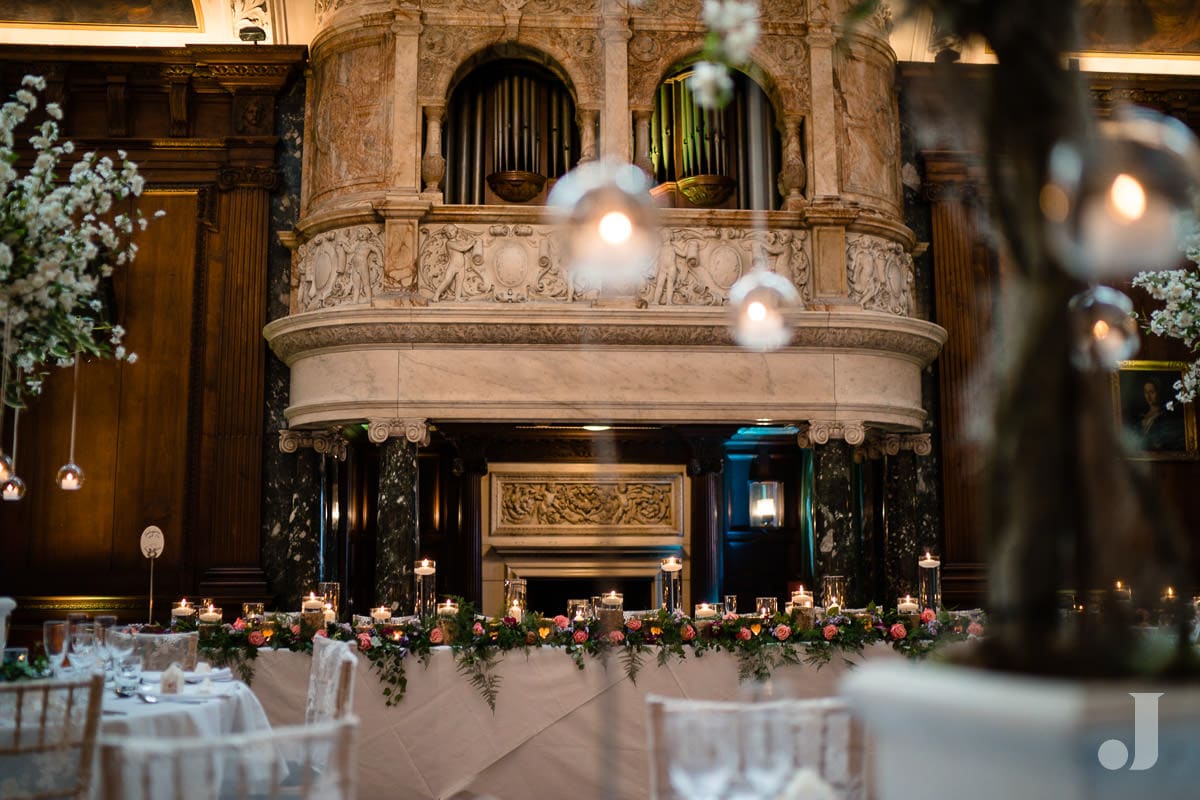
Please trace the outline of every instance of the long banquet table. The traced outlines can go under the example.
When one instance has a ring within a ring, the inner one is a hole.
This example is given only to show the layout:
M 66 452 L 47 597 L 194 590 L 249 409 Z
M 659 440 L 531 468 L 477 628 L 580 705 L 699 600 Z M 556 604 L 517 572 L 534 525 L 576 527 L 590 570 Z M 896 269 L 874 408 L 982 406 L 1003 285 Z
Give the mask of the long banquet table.
M 359 795 L 362 800 L 419 800 L 449 798 L 463 790 L 510 800 L 522 798 L 587 800 L 605 798 L 639 800 L 649 795 L 645 700 L 647 693 L 702 699 L 745 699 L 745 688 L 738 685 L 736 658 L 728 653 L 710 653 L 658 667 L 652 655 L 646 658 L 635 685 L 630 682 L 619 659 L 612 657 L 606 670 L 599 660 L 588 658 L 582 672 L 563 650 L 548 648 L 506 654 L 495 667 L 502 680 L 494 715 L 468 679 L 457 672 L 450 648 L 435 648 L 427 669 L 414 659 L 407 663 L 408 690 L 399 706 L 386 707 L 379 680 L 365 657 L 359 657 L 353 708 L 361 721 L 357 758 Z M 253 687 L 273 726 L 303 722 L 310 656 L 284 651 L 262 650 L 258 656 Z M 847 666 L 837 656 L 823 668 L 799 664 L 778 669 L 772 680 L 773 694 L 802 698 L 834 695 Z M 898 657 L 887 645 L 870 646 L 866 658 Z

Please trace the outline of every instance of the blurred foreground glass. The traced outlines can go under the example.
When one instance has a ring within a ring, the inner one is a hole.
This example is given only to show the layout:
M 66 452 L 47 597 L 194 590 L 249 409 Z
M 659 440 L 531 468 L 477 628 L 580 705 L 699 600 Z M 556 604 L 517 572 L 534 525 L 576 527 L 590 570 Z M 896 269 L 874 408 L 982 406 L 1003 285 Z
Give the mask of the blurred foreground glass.
M 43 644 L 52 675 L 57 677 L 61 674 L 63 663 L 67 655 L 68 643 L 68 623 L 64 621 L 46 621 L 43 625 Z
M 667 741 L 668 775 L 671 786 L 680 797 L 690 800 L 715 800 L 723 798 L 737 770 L 739 751 L 737 717 L 729 711 L 702 708 L 684 708 L 667 706 L 664 710 L 664 731 Z

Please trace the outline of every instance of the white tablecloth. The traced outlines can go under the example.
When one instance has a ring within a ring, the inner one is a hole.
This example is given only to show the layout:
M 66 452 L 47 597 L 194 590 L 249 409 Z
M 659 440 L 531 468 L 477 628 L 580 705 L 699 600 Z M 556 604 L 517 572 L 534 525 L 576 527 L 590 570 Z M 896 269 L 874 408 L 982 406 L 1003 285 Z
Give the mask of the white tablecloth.
M 648 693 L 703 699 L 743 699 L 745 688 L 738 685 L 736 659 L 726 653 L 711 653 L 658 667 L 650 655 L 633 686 L 618 659 L 611 659 L 606 670 L 598 660 L 588 658 L 582 672 L 563 650 L 547 648 L 507 654 L 496 667 L 502 681 L 494 715 L 469 681 L 457 672 L 450 649 L 435 648 L 428 669 L 414 659 L 407 663 L 408 691 L 399 706 L 386 707 L 379 680 L 364 656 L 359 659 L 353 709 L 361 721 L 358 754 L 359 797 L 363 800 L 448 798 L 464 789 L 506 800 L 635 800 L 649 796 L 645 698 Z M 282 651 L 262 650 L 259 655 L 253 687 L 273 726 L 303 722 L 310 656 Z M 771 687 L 776 695 L 802 698 L 834 695 L 846 665 L 838 659 L 820 669 L 801 664 L 777 671 Z M 866 657 L 897 657 L 887 645 L 873 645 Z
M 211 691 L 205 692 L 200 684 L 187 684 L 182 695 L 183 700 L 202 700 L 202 702 L 177 702 L 169 698 L 161 698 L 157 704 L 147 704 L 136 698 L 118 698 L 110 687 L 104 691 L 100 728 L 100 736 L 179 737 L 219 737 L 226 734 L 262 730 L 270 727 L 266 713 L 255 694 L 241 681 L 212 682 Z

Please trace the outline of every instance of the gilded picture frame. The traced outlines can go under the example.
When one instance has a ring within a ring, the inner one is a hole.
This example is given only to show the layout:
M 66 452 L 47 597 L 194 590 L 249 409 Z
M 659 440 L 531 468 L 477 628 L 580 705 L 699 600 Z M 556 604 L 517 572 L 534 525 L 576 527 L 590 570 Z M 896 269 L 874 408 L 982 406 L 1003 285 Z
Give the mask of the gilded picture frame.
M 0 27 L 63 27 L 85 29 L 151 29 L 165 31 L 202 31 L 204 27 L 200 0 L 94 0 L 84 3 L 50 2 L 43 0 L 19 0 L 9 3 L 0 3 Z
M 1136 460 L 1193 460 L 1198 458 L 1196 413 L 1193 403 L 1183 404 L 1176 400 L 1174 384 L 1178 381 L 1187 365 L 1177 361 L 1123 361 L 1112 375 L 1112 392 L 1115 422 L 1134 447 Z

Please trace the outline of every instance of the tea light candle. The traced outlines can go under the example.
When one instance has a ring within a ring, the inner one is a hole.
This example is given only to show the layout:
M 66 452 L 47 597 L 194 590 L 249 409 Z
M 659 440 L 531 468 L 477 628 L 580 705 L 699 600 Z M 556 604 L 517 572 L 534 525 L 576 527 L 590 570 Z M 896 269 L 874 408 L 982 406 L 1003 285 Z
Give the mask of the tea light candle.
M 940 567 L 940 560 L 937 558 L 932 556 L 930 552 L 928 550 L 918 562 L 919 567 L 924 568 L 929 568 Z
M 199 614 L 199 621 L 207 624 L 220 623 L 222 620 L 222 610 L 210 604 L 207 609 Z
M 436 567 L 435 562 L 429 559 L 422 559 L 416 567 L 414 567 L 414 574 L 420 576 L 428 576 L 436 573 Z
M 623 597 L 614 590 L 602 596 L 602 601 L 603 605 L 610 608 L 615 608 L 621 606 L 623 601 Z
M 1132 592 L 1131 588 L 1120 580 L 1116 580 L 1114 591 L 1117 599 L 1128 602 L 1132 600 Z
M 919 603 L 909 595 L 905 595 L 904 597 L 899 599 L 897 603 L 897 612 L 903 614 L 913 614 L 917 613 L 919 609 Z
M 683 568 L 682 559 L 677 556 L 671 556 L 662 560 L 660 566 L 663 572 L 667 572 L 671 573 L 681 571 Z
M 708 603 L 700 603 L 695 607 L 694 616 L 697 620 L 704 619 L 714 619 L 717 615 L 717 610 Z
M 324 621 L 327 623 L 331 623 L 336 621 L 336 615 L 331 604 L 327 602 L 324 606 Z
M 1161 599 L 1162 603 L 1174 603 L 1177 598 L 1175 593 L 1173 587 L 1168 586 L 1165 591 Z
M 302 611 L 310 612 L 313 611 L 322 611 L 325 604 L 323 597 L 316 596 L 314 592 L 310 592 L 310 595 L 306 598 L 302 600 Z
M 522 617 L 522 609 L 519 603 L 514 603 L 509 608 L 507 612 L 507 616 L 520 620 Z
M 389 621 L 391 617 L 391 609 L 387 606 L 382 606 L 380 607 L 371 609 L 370 616 L 377 623 L 385 623 Z
M 457 603 L 451 600 L 447 600 L 437 605 L 437 612 L 438 616 L 453 616 L 457 614 L 459 609 Z
M 798 590 L 791 595 L 791 602 L 794 608 L 812 608 L 813 604 L 813 596 L 811 592 L 806 592 L 802 585 Z
M 179 605 L 173 607 L 171 613 L 172 617 L 189 617 L 195 614 L 196 610 L 194 606 L 190 606 L 185 598 L 180 601 Z

